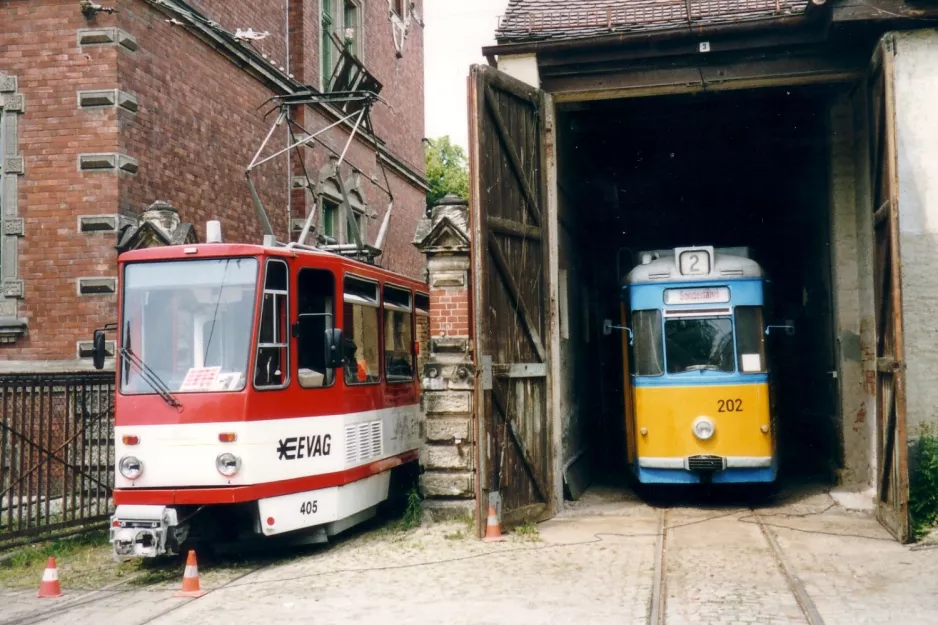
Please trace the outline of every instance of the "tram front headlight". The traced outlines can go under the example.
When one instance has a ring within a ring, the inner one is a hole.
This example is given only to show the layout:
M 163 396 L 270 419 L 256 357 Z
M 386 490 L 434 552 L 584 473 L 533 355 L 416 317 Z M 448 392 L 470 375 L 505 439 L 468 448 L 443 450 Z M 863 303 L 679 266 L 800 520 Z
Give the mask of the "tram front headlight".
M 122 476 L 130 480 L 135 480 L 141 476 L 143 471 L 144 466 L 141 460 L 134 456 L 124 456 L 119 462 L 119 470 Z
M 231 453 L 226 452 L 217 456 L 216 461 L 216 467 L 220 474 L 226 477 L 232 477 L 238 472 L 241 466 L 241 458 Z
M 701 440 L 708 440 L 715 434 L 715 426 L 712 420 L 707 417 L 698 417 L 694 422 L 692 427 L 694 435 Z

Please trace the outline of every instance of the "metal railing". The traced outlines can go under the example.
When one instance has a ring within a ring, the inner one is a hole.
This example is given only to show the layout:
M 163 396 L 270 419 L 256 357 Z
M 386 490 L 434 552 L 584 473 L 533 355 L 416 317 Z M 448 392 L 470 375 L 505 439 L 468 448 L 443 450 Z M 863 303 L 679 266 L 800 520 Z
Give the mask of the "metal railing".
M 83 372 L 54 374 L 0 374 L 0 549 L 26 542 L 39 535 L 56 536 L 99 525 L 106 521 L 112 509 L 111 494 L 113 483 L 114 450 L 113 425 L 114 372 Z

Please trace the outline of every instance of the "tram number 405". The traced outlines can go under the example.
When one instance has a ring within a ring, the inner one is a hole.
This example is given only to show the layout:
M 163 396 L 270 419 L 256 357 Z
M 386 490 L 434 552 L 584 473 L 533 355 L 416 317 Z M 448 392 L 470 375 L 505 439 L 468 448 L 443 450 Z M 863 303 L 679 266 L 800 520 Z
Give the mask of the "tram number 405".
M 740 412 L 743 410 L 742 405 L 742 399 L 727 399 L 725 400 L 718 400 L 718 412 Z
M 318 509 L 318 501 L 316 500 L 311 501 L 301 502 L 300 510 L 300 514 L 306 515 L 315 514 Z

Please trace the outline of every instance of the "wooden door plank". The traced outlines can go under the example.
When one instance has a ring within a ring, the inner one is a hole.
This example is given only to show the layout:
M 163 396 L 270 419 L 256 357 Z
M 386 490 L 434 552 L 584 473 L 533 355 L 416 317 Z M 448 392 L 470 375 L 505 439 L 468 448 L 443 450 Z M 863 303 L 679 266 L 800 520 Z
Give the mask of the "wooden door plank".
M 523 194 L 527 202 L 527 206 L 535 225 L 539 226 L 541 221 L 539 204 L 532 190 L 524 170 L 522 163 L 510 134 L 506 123 L 500 111 L 499 106 L 491 88 L 486 85 L 484 96 L 500 140 L 513 171 L 520 185 Z
M 492 413 L 490 393 L 484 391 L 481 380 L 477 380 L 475 386 L 474 405 L 476 412 L 476 442 L 474 446 L 475 466 L 478 473 L 475 481 L 476 525 L 478 538 L 484 536 L 488 503 L 483 492 L 494 483 L 493 465 L 487 451 L 491 448 L 489 436 L 493 433 L 490 418 Z M 476 232 L 484 222 L 485 211 L 481 185 L 482 173 L 482 134 L 483 105 L 479 98 L 480 78 L 477 68 L 473 68 L 467 80 L 467 90 L 469 117 L 469 171 L 470 195 L 469 226 Z M 481 356 L 487 353 L 487 314 L 485 281 L 487 259 L 487 238 L 479 236 L 470 236 L 471 255 L 473 324 L 473 349 L 477 370 L 481 371 Z
M 894 41 L 887 34 L 883 52 L 883 64 L 885 112 L 884 129 L 886 148 L 886 181 L 890 206 L 890 255 L 892 350 L 898 366 L 893 379 L 893 397 L 895 417 L 889 428 L 894 437 L 896 480 L 895 504 L 899 513 L 899 541 L 906 542 L 909 538 L 908 499 L 909 492 L 908 481 L 906 416 L 905 376 L 901 365 L 904 359 L 904 338 L 903 334 L 901 261 L 899 232 L 899 205 L 898 154 L 896 137 Z
M 514 443 L 522 457 L 526 471 L 540 498 L 546 500 L 546 492 L 537 473 L 536 467 L 532 457 L 523 439 L 516 428 L 515 424 L 508 411 L 509 404 L 508 399 L 503 392 L 499 383 L 493 384 L 492 393 L 496 410 L 502 415 L 503 422 L 505 423 Z
M 545 349 L 537 329 L 522 297 L 519 289 L 510 269 L 509 265 L 493 232 L 488 230 L 487 236 L 490 255 L 502 275 L 503 281 L 511 297 L 522 320 L 529 338 L 541 362 L 545 362 L 547 358 Z

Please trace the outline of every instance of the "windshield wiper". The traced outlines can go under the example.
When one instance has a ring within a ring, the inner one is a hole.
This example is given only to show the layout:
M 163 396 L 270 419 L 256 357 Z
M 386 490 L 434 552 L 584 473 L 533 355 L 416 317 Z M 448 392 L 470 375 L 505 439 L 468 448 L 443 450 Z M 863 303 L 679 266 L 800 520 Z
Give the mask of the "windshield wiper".
M 181 403 L 177 400 L 163 380 L 134 353 L 131 351 L 130 347 L 121 346 L 119 352 L 123 358 L 137 368 L 141 376 L 156 393 L 170 406 L 178 409 L 182 407 Z M 126 340 L 129 345 L 130 340 L 129 322 L 125 331 Z

